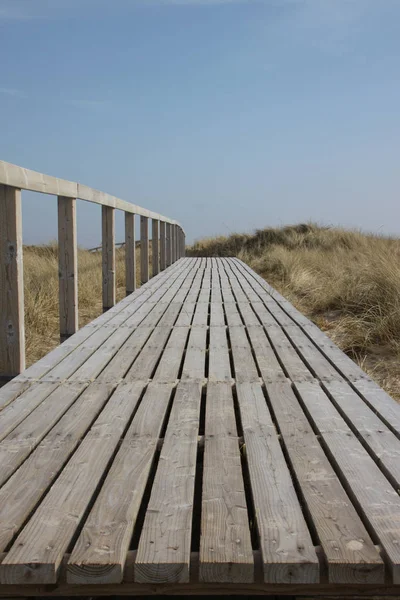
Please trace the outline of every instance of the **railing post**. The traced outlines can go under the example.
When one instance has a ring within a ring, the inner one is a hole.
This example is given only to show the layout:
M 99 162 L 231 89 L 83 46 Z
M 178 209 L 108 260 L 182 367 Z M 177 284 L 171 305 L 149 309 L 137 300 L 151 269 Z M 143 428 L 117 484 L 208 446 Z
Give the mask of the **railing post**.
M 103 310 L 105 311 L 115 305 L 116 300 L 115 279 L 116 281 L 115 272 L 115 209 L 111 207 L 102 205 L 102 261 L 103 283 Z
M 135 231 L 135 215 L 132 213 L 125 212 L 125 260 L 126 282 L 126 296 L 135 291 L 136 287 L 136 254 Z
M 60 342 L 64 341 L 78 330 L 78 267 L 77 244 L 76 221 L 76 199 L 70 197 L 58 196 L 58 248 L 59 270 L 59 311 L 60 333 Z
M 166 267 L 166 224 L 164 221 L 160 221 L 160 270 L 163 271 Z
M 24 304 L 23 275 L 22 228 L 21 190 L 5 185 L 0 185 L 0 375 L 6 377 L 13 377 L 25 369 Z
M 159 221 L 156 219 L 152 219 L 152 275 L 153 277 L 159 273 Z
M 170 223 L 166 223 L 166 266 L 169 267 L 172 263 L 172 245 L 171 232 L 172 226 Z
M 186 236 L 184 232 L 183 234 L 183 257 L 187 256 L 186 255 Z
M 141 282 L 142 284 L 146 283 L 149 279 L 149 244 L 148 221 L 148 217 L 141 216 L 140 228 L 141 236 L 140 248 L 141 262 Z
M 173 223 L 171 226 L 171 236 L 172 256 L 171 260 L 173 264 L 176 260 L 176 227 Z

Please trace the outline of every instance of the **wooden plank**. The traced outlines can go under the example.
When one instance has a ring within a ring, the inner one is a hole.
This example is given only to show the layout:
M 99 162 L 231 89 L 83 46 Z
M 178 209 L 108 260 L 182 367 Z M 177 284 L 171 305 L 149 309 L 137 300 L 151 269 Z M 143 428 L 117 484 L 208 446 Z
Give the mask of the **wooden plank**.
M 210 330 L 209 359 L 209 368 L 208 377 L 210 381 L 222 381 L 231 382 L 232 377 L 226 331 L 226 327 L 212 327 Z
M 0 319 L 0 376 L 13 377 L 25 369 L 24 301 L 23 268 L 21 190 L 4 185 L 0 185 Z
M 167 222 L 166 225 L 166 266 L 168 267 L 173 264 L 172 263 L 172 250 L 171 229 L 171 224 Z
M 141 271 L 141 282 L 142 284 L 147 282 L 149 278 L 149 240 L 148 221 L 148 217 L 141 216 L 140 223 L 140 249 Z
M 303 584 L 284 584 L 264 583 L 260 581 L 253 583 L 210 583 L 206 585 L 196 580 L 186 583 L 159 584 L 161 585 L 135 583 L 130 579 L 126 579 L 122 583 L 106 585 L 102 584 L 82 585 L 73 585 L 66 583 L 66 565 L 62 566 L 59 583 L 51 586 L 39 585 L 22 587 L 15 585 L 3 586 L 3 596 L 9 600 L 12 597 L 77 597 L 122 596 L 134 598 L 140 598 L 148 596 L 214 596 L 218 598 L 225 596 L 242 596 L 246 598 L 257 596 L 272 598 L 284 597 L 288 599 L 299 598 L 304 600 L 328 598 L 332 600 L 342 600 L 348 598 L 354 600 L 382 600 L 388 598 L 399 599 L 400 586 L 394 586 L 390 584 L 366 586 L 362 583 L 354 585 L 321 583 Z M 127 563 L 127 576 L 133 571 L 134 553 L 129 553 Z M 198 555 L 193 552 L 192 565 L 193 572 L 196 568 L 198 563 Z
M 200 382 L 182 382 L 178 385 L 163 445 L 139 543 L 134 569 L 135 581 L 158 583 L 185 582 L 189 581 L 190 548 L 197 449 L 197 439 L 199 427 L 199 416 L 202 387 Z
M 178 327 L 173 329 L 170 337 L 167 343 L 153 378 L 154 381 L 166 383 L 173 382 L 177 380 L 184 354 L 185 347 L 189 332 L 189 328 Z
M 106 206 L 102 206 L 102 258 L 103 280 L 103 310 L 105 311 L 114 306 L 116 301 L 116 294 L 115 283 L 116 279 L 115 264 L 115 213 L 114 209 Z
M 207 389 L 202 504 L 199 579 L 204 582 L 252 582 L 254 578 L 254 564 L 241 463 L 231 385 L 227 383 L 209 383 Z
M 177 258 L 176 255 L 176 227 L 175 225 L 171 225 L 171 252 L 172 257 L 171 259 L 173 264 L 175 262 Z
M 30 382 L 26 381 L 17 381 L 13 380 L 1 388 L 0 389 L 0 411 L 4 409 L 7 406 L 26 390 L 30 386 Z
M 6 584 L 17 583 L 55 583 L 62 559 L 73 537 L 123 433 L 126 426 L 138 402 L 143 387 L 142 383 L 136 382 L 132 384 L 121 384 L 108 402 L 106 407 L 90 430 L 74 455 L 18 537 L 0 566 L 0 583 Z
M 311 519 L 326 558 L 329 581 L 333 583 L 356 583 L 375 584 L 384 582 L 384 565 L 371 539 L 324 452 L 288 382 L 266 383 L 269 401 L 275 416 L 288 456 L 306 505 L 307 513 Z
M 165 221 L 160 221 L 160 269 L 161 271 L 165 270 L 166 266 L 166 225 Z
M 111 394 L 113 388 L 109 385 L 93 383 L 89 385 L 83 393 L 68 411 L 45 437 L 39 445 L 21 466 L 0 489 L 0 552 L 6 548 L 19 531 L 23 524 L 69 457 L 78 445 L 86 431 L 101 409 Z
M 262 377 L 266 381 L 284 381 L 286 376 L 266 335 L 264 328 L 257 326 L 248 326 L 247 329 L 248 333 L 254 353 L 255 358 Z
M 295 385 L 300 395 L 308 414 L 322 438 L 326 452 L 340 475 L 347 492 L 363 518 L 368 524 L 371 532 L 380 545 L 389 565 L 394 583 L 400 583 L 400 546 L 398 542 L 398 524 L 400 520 L 400 498 L 374 461 L 344 421 L 319 385 L 311 383 L 300 383 Z
M 97 381 L 107 381 L 109 382 L 121 380 L 125 375 L 141 351 L 154 329 L 146 325 L 140 325 L 129 337 L 114 356 L 97 377 Z
M 62 196 L 58 196 L 58 247 L 59 269 L 59 304 L 60 334 L 61 342 L 78 330 L 78 272 L 77 249 L 76 214 L 76 199 Z
M 400 405 L 374 382 L 363 379 L 357 379 L 352 385 L 362 396 L 372 410 L 376 412 L 387 426 L 400 438 Z
M 285 326 L 284 329 L 311 372 L 322 381 L 326 381 L 326 382 L 342 380 L 342 376 L 338 372 L 326 359 L 316 346 L 310 341 L 297 325 L 293 325 L 289 326 Z
M 346 381 L 333 381 L 324 383 L 324 387 L 338 411 L 355 434 L 362 440 L 363 444 L 373 456 L 377 463 L 396 489 L 400 491 L 400 441 L 393 433 L 350 386 Z
M 159 221 L 153 218 L 152 223 L 152 275 L 153 277 L 159 273 Z
M 125 564 L 130 542 L 144 492 L 156 451 L 157 444 L 166 415 L 173 384 L 150 383 L 136 414 L 128 430 L 99 495 L 78 538 L 68 563 L 67 581 L 74 584 L 117 583 L 122 581 Z
M 237 382 L 259 382 L 259 375 L 252 353 L 251 347 L 247 337 L 246 332 L 244 327 L 230 327 L 228 330 L 232 353 L 235 378 Z
M 212 301 L 210 305 L 210 327 L 225 327 L 225 317 L 222 302 L 216 302 Z
M 85 388 L 87 384 L 71 384 L 67 383 L 58 387 L 41 402 L 38 407 L 34 410 L 15 428 L 0 442 L 0 486 L 5 482 L 42 440 L 48 432 L 57 422 L 75 401 Z
M 181 380 L 187 380 L 191 381 L 196 380 L 203 380 L 205 376 L 206 353 L 207 337 L 207 331 L 205 327 L 192 327 L 190 333 L 181 376 Z
M 131 330 L 125 327 L 121 327 L 113 332 L 111 336 L 106 339 L 102 345 L 91 354 L 87 359 L 69 378 L 70 381 L 87 381 L 94 380 L 102 371 L 112 358 L 116 355 L 123 344 L 131 335 Z
M 138 357 L 125 375 L 125 380 L 130 381 L 145 380 L 151 378 L 154 370 L 164 350 L 166 344 L 171 333 L 171 327 L 167 326 L 157 326 L 149 338 Z
M 136 214 L 143 215 L 149 218 L 153 218 L 170 223 L 178 224 L 176 221 L 157 213 L 125 201 L 103 192 L 94 189 L 82 184 L 61 179 L 30 170 L 4 161 L 0 161 L 0 184 L 6 185 L 16 188 L 29 190 L 59 196 L 64 196 L 76 198 Z
M 271 327 L 266 330 L 269 339 L 280 361 L 291 380 L 295 382 L 300 381 L 313 381 L 313 375 L 298 355 L 296 351 L 280 327 Z
M 57 387 L 59 383 L 51 382 L 36 383 L 28 388 L 25 392 L 21 393 L 17 398 L 0 412 L 0 440 L 2 440 L 41 404 Z
M 279 440 L 260 385 L 256 383 L 238 383 L 237 387 L 238 401 L 250 478 L 250 482 L 263 565 L 265 582 L 301 584 L 319 582 L 319 564 L 307 525 L 304 519 L 299 501 L 295 492 L 293 482 L 280 445 Z
M 126 294 L 128 295 L 136 290 L 136 251 L 135 228 L 135 214 L 125 212 L 125 261 L 126 283 Z
M 227 321 L 228 327 L 234 327 L 243 326 L 243 321 L 235 303 L 224 301 L 224 309 Z

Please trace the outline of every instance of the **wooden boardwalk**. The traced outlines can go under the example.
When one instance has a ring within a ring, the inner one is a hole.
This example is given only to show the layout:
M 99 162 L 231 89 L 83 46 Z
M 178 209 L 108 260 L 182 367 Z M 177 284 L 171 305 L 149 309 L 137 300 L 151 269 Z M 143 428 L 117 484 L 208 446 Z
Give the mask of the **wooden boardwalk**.
M 400 595 L 400 407 L 314 325 L 238 259 L 182 258 L 73 336 L 0 390 L 0 596 L 23 595 L 207 594 Z

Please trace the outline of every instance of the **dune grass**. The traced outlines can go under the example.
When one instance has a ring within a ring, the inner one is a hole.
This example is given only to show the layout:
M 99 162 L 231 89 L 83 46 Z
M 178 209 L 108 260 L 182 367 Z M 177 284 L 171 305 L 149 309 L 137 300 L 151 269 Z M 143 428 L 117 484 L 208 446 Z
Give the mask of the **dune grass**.
M 57 242 L 43 246 L 24 246 L 24 279 L 25 313 L 26 347 L 27 367 L 59 344 L 58 272 L 58 251 Z M 90 252 L 84 249 L 78 249 L 78 264 L 79 282 L 78 286 L 79 326 L 81 327 L 102 313 L 102 257 L 101 252 Z M 116 290 L 117 302 L 125 296 L 125 253 L 124 248 L 118 248 L 116 252 Z M 137 266 L 139 263 L 140 251 L 137 249 Z M 139 286 L 139 275 L 137 271 L 137 283 Z
M 199 256 L 237 256 L 248 264 L 330 336 L 336 343 L 393 396 L 400 399 L 400 239 L 335 228 L 322 227 L 314 224 L 301 224 L 279 228 L 268 228 L 257 231 L 253 234 L 238 234 L 199 240 L 189 249 L 188 254 Z

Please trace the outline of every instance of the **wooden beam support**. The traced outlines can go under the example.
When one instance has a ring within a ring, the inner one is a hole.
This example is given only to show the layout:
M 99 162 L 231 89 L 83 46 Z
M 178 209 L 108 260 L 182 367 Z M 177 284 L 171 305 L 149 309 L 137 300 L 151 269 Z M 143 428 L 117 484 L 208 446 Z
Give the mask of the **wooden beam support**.
M 166 224 L 164 221 L 160 221 L 160 270 L 163 271 L 166 267 Z
M 172 263 L 172 241 L 171 237 L 172 233 L 171 231 L 172 227 L 170 223 L 166 223 L 166 266 L 169 267 Z
M 105 311 L 114 306 L 116 301 L 115 276 L 115 209 L 107 206 L 102 206 L 102 250 L 103 290 L 103 310 Z
M 6 377 L 13 377 L 25 369 L 24 304 L 23 273 L 22 230 L 21 190 L 5 185 L 0 185 L 0 375 Z
M 136 290 L 136 254 L 135 231 L 135 214 L 125 212 L 125 258 L 126 280 L 126 295 L 128 295 Z
M 141 236 L 140 252 L 141 260 L 141 284 L 146 283 L 149 279 L 149 242 L 148 221 L 148 217 L 141 216 L 140 228 Z
M 159 221 L 156 219 L 152 219 L 152 275 L 153 277 L 159 273 Z
M 78 328 L 78 268 L 77 245 L 76 212 L 76 199 L 63 196 L 58 196 L 58 248 L 59 270 L 59 309 L 60 331 L 60 339 L 61 343 L 76 332 Z

